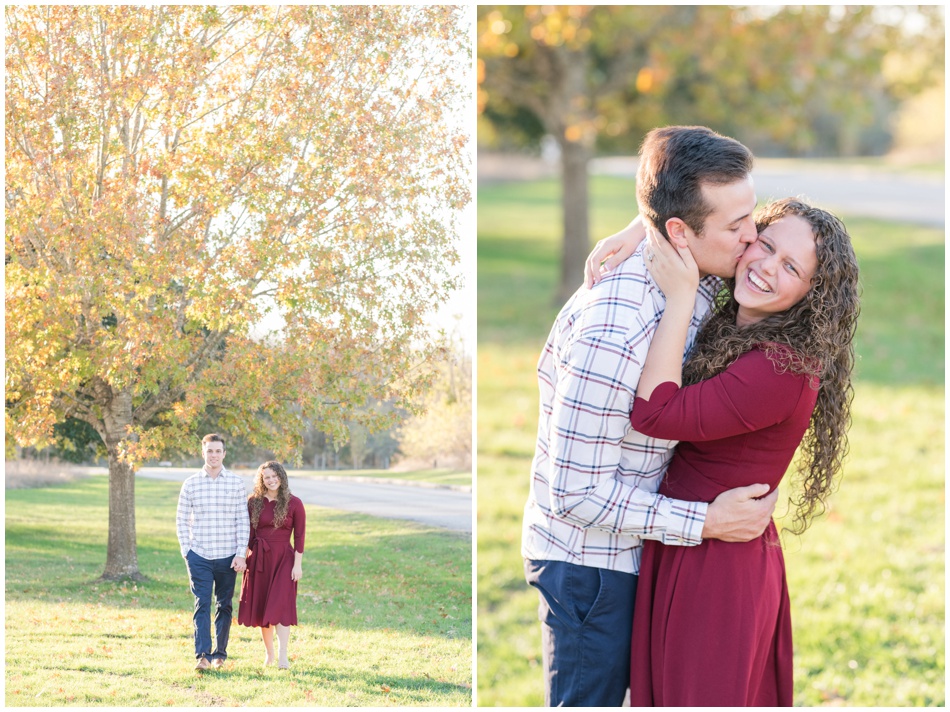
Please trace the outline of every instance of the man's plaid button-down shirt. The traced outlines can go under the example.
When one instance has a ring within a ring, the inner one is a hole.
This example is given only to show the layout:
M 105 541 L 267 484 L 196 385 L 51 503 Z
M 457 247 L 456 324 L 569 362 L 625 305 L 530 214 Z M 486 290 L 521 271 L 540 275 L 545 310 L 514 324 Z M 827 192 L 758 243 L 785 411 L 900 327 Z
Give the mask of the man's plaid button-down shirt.
M 246 491 L 243 481 L 239 476 L 224 468 L 214 479 L 203 468 L 183 482 L 179 497 L 176 519 L 176 528 L 182 556 L 186 556 L 189 549 L 206 560 L 219 559 L 234 556 L 244 557 L 247 550 L 250 529 Z
M 632 430 L 629 417 L 650 342 L 665 308 L 665 298 L 646 270 L 641 247 L 591 290 L 580 288 L 560 311 L 539 360 L 540 414 L 531 488 L 524 516 L 522 554 L 527 559 L 564 561 L 581 565 L 635 573 L 639 572 L 642 539 L 657 539 L 667 544 L 692 545 L 700 544 L 707 503 L 676 501 L 656 494 L 676 442 L 650 438 Z M 689 347 L 722 282 L 714 276 L 702 279 L 687 342 Z

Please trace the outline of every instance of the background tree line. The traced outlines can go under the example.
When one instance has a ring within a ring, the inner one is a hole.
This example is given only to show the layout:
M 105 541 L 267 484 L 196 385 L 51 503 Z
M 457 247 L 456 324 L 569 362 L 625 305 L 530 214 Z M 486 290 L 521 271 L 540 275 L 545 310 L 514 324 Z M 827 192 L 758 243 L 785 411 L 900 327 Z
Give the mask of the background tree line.
M 464 469 L 471 466 L 472 407 L 472 359 L 456 347 L 447 350 L 433 366 L 434 373 L 432 386 L 415 413 L 403 409 L 397 414 L 399 424 L 373 431 L 356 421 L 349 421 L 343 438 L 321 430 L 318 423 L 305 422 L 297 454 L 291 457 L 303 469 L 325 470 L 448 467 Z M 96 430 L 84 421 L 71 417 L 54 424 L 52 437 L 45 447 L 18 447 L 11 437 L 7 435 L 6 456 L 13 459 L 55 460 L 80 465 L 108 465 L 108 454 Z M 194 433 L 196 443 L 207 432 L 223 432 L 227 441 L 227 464 L 231 467 L 254 467 L 267 460 L 280 457 L 276 451 L 258 445 L 239 434 L 231 436 L 215 412 L 208 410 Z M 201 466 L 202 460 L 197 447 L 165 450 L 145 465 Z M 377 402 L 372 408 L 386 412 L 399 407 L 392 402 Z M 259 413 L 257 417 L 267 419 L 266 413 Z

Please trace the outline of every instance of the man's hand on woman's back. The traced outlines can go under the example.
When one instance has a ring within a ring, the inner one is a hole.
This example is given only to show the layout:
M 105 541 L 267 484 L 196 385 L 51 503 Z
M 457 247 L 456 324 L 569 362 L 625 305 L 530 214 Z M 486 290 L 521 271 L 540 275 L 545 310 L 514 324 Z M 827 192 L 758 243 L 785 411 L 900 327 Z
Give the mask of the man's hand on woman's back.
M 749 486 L 732 489 L 722 493 L 709 505 L 702 534 L 703 539 L 717 539 L 733 542 L 743 542 L 752 540 L 763 533 L 771 520 L 777 501 L 778 489 L 769 494 L 769 486 L 765 484 L 755 484 Z

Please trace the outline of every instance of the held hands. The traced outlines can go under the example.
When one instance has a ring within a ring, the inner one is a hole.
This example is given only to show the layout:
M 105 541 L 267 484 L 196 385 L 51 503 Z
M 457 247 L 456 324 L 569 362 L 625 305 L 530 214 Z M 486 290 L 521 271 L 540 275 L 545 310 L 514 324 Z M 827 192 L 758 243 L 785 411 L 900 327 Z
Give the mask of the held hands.
M 770 488 L 765 484 L 755 484 L 749 486 L 731 489 L 720 494 L 708 507 L 702 535 L 703 539 L 718 539 L 729 542 L 746 542 L 760 536 L 765 530 L 771 520 L 778 497 L 778 489 L 765 496 Z
M 675 300 L 694 301 L 700 278 L 698 268 L 688 247 L 677 247 L 666 239 L 653 226 L 647 226 L 647 243 L 643 252 L 649 272 L 669 301 Z
M 235 556 L 230 567 L 238 573 L 246 571 L 246 559 L 243 557 L 239 557 Z

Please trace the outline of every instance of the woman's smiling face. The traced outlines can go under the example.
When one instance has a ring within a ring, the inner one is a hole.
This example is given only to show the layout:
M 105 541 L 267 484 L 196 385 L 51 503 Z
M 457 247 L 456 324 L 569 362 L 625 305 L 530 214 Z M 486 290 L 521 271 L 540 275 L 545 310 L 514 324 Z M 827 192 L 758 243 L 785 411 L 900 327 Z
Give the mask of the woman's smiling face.
M 279 489 L 281 482 L 279 475 L 272 469 L 269 468 L 262 470 L 261 475 L 264 486 L 268 490 L 270 494 L 275 494 Z
M 812 279 L 818 266 L 814 233 L 810 224 L 804 219 L 796 215 L 786 215 L 767 226 L 753 243 L 749 245 L 739 261 L 736 273 L 735 297 L 739 305 L 737 323 L 742 326 L 757 322 L 772 314 L 785 311 L 800 301 L 809 291 Z

